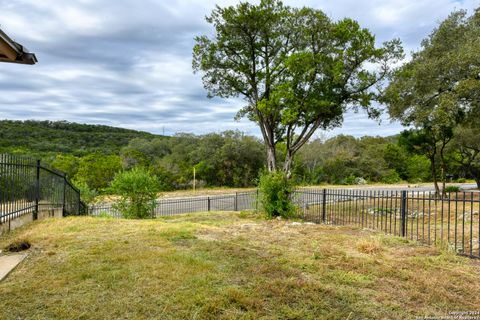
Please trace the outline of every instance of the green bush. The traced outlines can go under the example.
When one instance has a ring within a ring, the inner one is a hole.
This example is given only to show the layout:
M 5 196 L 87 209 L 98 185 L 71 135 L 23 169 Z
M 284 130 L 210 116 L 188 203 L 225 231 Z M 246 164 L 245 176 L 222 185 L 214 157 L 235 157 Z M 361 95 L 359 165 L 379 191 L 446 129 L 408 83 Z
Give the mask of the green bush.
M 83 182 L 75 181 L 73 181 L 74 186 L 80 190 L 80 196 L 82 201 L 88 206 L 92 205 L 95 201 L 96 196 L 98 195 L 96 191 L 90 188 L 87 183 Z
M 466 183 L 467 181 L 467 179 L 463 178 L 459 178 L 455 181 L 458 183 Z
M 144 219 L 152 216 L 156 205 L 156 200 L 159 189 L 159 183 L 157 177 L 144 168 L 137 167 L 129 171 L 126 171 L 116 174 L 110 186 L 110 191 L 120 196 L 120 200 L 112 206 L 116 209 L 126 218 L 131 218 Z
M 351 185 L 355 184 L 355 180 L 357 177 L 355 175 L 351 174 L 350 175 L 344 178 L 341 182 L 341 184 L 346 185 Z
M 268 219 L 269 218 L 279 217 L 288 218 L 293 218 L 296 214 L 296 208 L 291 200 L 291 196 L 293 191 L 293 184 L 286 176 L 283 172 L 275 172 L 271 173 L 264 173 L 260 175 L 259 184 L 259 202 Z
M 406 170 L 407 176 L 407 180 L 412 183 L 429 181 L 431 179 L 430 162 L 428 158 L 422 155 L 415 155 L 407 160 L 407 166 Z
M 458 186 L 447 186 L 444 191 L 447 193 L 449 193 L 460 192 L 461 190 L 462 189 Z
M 387 174 L 383 177 L 381 181 L 384 183 L 389 184 L 393 184 L 397 183 L 401 181 L 401 179 L 399 175 L 396 170 L 392 169 L 390 170 L 389 170 Z

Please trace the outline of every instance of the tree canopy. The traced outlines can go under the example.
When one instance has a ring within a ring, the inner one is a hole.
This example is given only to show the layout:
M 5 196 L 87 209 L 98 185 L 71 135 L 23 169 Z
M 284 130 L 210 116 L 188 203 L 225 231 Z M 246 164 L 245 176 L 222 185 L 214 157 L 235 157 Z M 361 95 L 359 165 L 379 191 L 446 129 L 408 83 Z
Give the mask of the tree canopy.
M 431 167 L 436 188 L 438 194 L 439 190 L 436 179 L 437 159 L 439 159 L 442 179 L 445 183 L 446 166 L 444 150 L 453 137 L 455 128 L 459 125 L 466 122 L 475 123 L 480 113 L 480 45 L 480 13 L 478 9 L 472 16 L 468 16 L 466 11 L 455 11 L 444 21 L 422 42 L 420 50 L 412 54 L 412 59 L 395 72 L 382 100 L 387 103 L 390 116 L 401 121 L 405 125 L 411 125 L 418 129 L 423 137 L 421 145 L 431 161 Z
M 351 19 L 332 21 L 322 11 L 309 8 L 291 8 L 276 0 L 262 0 L 258 5 L 242 2 L 236 6 L 222 8 L 217 6 L 206 21 L 214 26 L 214 37 L 198 36 L 193 51 L 193 67 L 195 72 L 202 72 L 204 85 L 210 97 L 242 97 L 247 104 L 238 112 L 237 117 L 246 117 L 259 125 L 267 151 L 267 164 L 270 171 L 277 170 L 277 144 L 284 143 L 286 147 L 283 168 L 289 175 L 294 155 L 310 138 L 317 129 L 327 129 L 341 125 L 346 107 L 365 108 L 372 117 L 379 113 L 371 104 L 379 97 L 381 84 L 390 71 L 389 64 L 402 56 L 402 51 L 398 40 L 387 42 L 380 48 L 375 45 L 375 38 L 367 29 L 361 28 L 357 22 Z

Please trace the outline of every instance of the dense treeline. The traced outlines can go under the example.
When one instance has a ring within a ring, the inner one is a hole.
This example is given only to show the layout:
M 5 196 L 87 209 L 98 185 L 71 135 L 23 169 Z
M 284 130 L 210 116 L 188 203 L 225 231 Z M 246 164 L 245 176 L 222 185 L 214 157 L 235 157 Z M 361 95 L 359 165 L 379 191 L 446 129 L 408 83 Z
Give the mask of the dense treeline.
M 237 131 L 228 131 L 218 134 L 214 133 L 201 136 L 186 134 L 179 134 L 168 139 L 156 138 L 152 140 L 138 139 L 132 140 L 129 145 L 122 149 L 121 156 L 125 170 L 138 165 L 150 167 L 154 173 L 162 179 L 164 189 L 185 188 L 191 185 L 193 177 L 193 167 L 195 167 L 196 175 L 200 186 L 217 186 L 240 187 L 252 186 L 265 162 L 264 149 L 262 144 L 257 138 L 245 135 Z
M 17 153 L 26 153 L 33 154 L 37 156 L 45 157 L 48 153 L 69 153 L 79 156 L 86 155 L 93 152 L 118 153 L 122 147 L 128 144 L 131 139 L 136 138 L 153 138 L 155 135 L 149 133 L 101 125 L 80 124 L 64 121 L 36 121 L 32 120 L 22 121 L 0 120 L 0 152 Z
M 77 185 L 100 191 L 106 191 L 116 173 L 138 167 L 146 168 L 158 177 L 162 190 L 168 190 L 192 188 L 194 167 L 196 172 L 197 187 L 247 187 L 255 185 L 260 172 L 265 169 L 265 148 L 260 139 L 235 131 L 202 135 L 180 134 L 168 137 L 104 126 L 91 126 L 64 122 L 2 121 L 2 133 L 8 128 L 8 133 L 0 137 L 1 152 L 13 152 L 41 156 L 42 160 L 65 172 Z M 421 141 L 421 130 L 407 130 L 397 136 L 384 138 L 367 136 L 360 138 L 342 135 L 327 139 L 316 139 L 305 145 L 295 157 L 293 178 L 296 183 L 314 185 L 326 183 L 341 184 L 371 183 L 421 182 L 432 181 L 431 162 L 418 145 Z M 480 172 L 480 164 L 471 150 L 478 147 L 477 133 L 466 129 L 459 130 L 445 152 L 447 172 L 453 179 L 476 178 Z M 41 140 L 41 147 L 33 141 L 28 142 L 33 136 Z M 92 141 L 101 136 L 105 140 Z M 283 150 L 280 144 L 279 153 Z
M 401 181 L 422 182 L 430 180 L 428 159 L 422 156 L 408 151 L 398 138 L 394 137 L 387 138 L 366 136 L 358 139 L 351 136 L 340 135 L 325 141 L 315 140 L 306 145 L 300 152 L 297 161 L 295 171 L 298 179 L 302 182 L 310 184 L 328 183 L 337 184 L 350 184 L 368 182 L 397 183 Z

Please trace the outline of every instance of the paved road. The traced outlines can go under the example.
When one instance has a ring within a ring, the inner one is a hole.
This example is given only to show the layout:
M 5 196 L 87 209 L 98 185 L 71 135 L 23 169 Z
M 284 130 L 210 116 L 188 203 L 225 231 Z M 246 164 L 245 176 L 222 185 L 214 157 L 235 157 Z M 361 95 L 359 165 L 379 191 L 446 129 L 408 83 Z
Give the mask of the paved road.
M 185 197 L 175 198 L 159 199 L 155 211 L 156 216 L 165 216 L 186 213 L 216 211 L 238 211 L 250 209 L 254 209 L 256 204 L 256 191 L 250 192 L 210 196 Z M 89 211 L 91 215 L 100 215 L 103 213 L 107 213 L 114 216 L 121 216 L 113 209 L 111 204 L 99 204 Z
M 256 191 L 250 192 L 210 196 L 186 197 L 176 198 L 160 199 L 155 210 L 156 216 L 165 216 L 186 213 L 213 211 L 238 211 L 251 209 L 255 209 L 256 203 Z M 403 186 L 362 186 L 337 189 L 330 189 L 332 194 L 342 191 L 342 195 L 335 195 L 335 200 L 330 196 L 328 201 L 340 201 L 350 199 L 352 194 L 367 193 L 379 193 L 383 192 L 388 193 L 406 190 L 413 193 L 434 191 L 433 185 L 431 186 L 411 186 L 410 188 Z M 311 188 L 306 188 L 297 194 L 295 202 L 302 207 L 312 204 L 317 204 L 322 203 L 322 188 L 315 189 Z M 106 204 L 102 206 L 98 206 L 91 211 L 91 215 L 100 215 L 103 211 L 116 216 L 120 216 L 111 208 L 111 204 Z M 476 188 L 476 184 L 455 184 L 466 190 Z
M 405 190 L 409 191 L 420 192 L 435 191 L 433 184 L 429 186 L 420 186 L 412 184 L 413 185 L 399 186 L 394 186 L 396 185 L 388 186 L 389 185 L 383 186 L 363 186 L 343 188 L 341 189 L 354 190 L 361 189 L 361 190 L 384 191 L 401 191 Z M 464 183 L 454 184 L 451 185 L 459 186 L 462 190 L 466 190 L 478 188 L 476 184 Z

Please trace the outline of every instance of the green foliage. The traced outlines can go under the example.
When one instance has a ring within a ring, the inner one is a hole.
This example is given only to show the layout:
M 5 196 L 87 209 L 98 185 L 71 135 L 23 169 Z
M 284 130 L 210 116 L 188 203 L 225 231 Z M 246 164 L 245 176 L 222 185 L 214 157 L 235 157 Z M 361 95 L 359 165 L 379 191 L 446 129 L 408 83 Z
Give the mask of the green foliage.
M 121 152 L 124 157 L 124 164 L 128 161 L 132 166 L 141 164 L 152 169 L 155 174 L 162 177 L 162 190 L 191 187 L 193 178 L 193 167 L 196 167 L 196 179 L 210 186 L 245 187 L 252 185 L 259 172 L 263 168 L 264 158 L 264 148 L 257 138 L 245 135 L 237 131 L 227 131 L 219 134 L 215 133 L 199 136 L 183 134 L 166 139 L 155 139 L 151 141 L 135 139 Z M 158 147 L 152 148 L 147 148 L 150 142 Z M 125 158 L 128 151 L 130 159 Z M 132 159 L 132 154 L 136 154 L 136 158 Z
M 480 11 L 468 18 L 465 11 L 455 11 L 434 30 L 427 38 L 423 40 L 421 50 L 414 53 L 411 61 L 397 70 L 386 92 L 385 101 L 388 105 L 390 115 L 406 124 L 411 124 L 423 128 L 429 128 L 433 135 L 440 135 L 446 130 L 453 127 L 478 106 L 478 90 L 480 86 L 478 79 L 479 66 L 478 53 L 480 46 L 479 38 L 480 26 L 479 22 Z
M 444 190 L 445 192 L 450 193 L 460 192 L 461 190 L 462 189 L 458 186 L 447 186 Z
M 401 180 L 399 173 L 394 169 L 390 169 L 385 176 L 382 177 L 381 182 L 389 184 L 394 184 L 400 182 Z
M 106 155 L 99 153 L 94 153 L 80 158 L 78 165 L 78 170 L 74 178 L 77 182 L 86 184 L 90 188 L 97 190 L 102 190 L 108 187 L 109 183 L 114 178 L 115 174 L 122 170 L 122 162 L 120 157 L 116 155 Z
M 478 187 L 480 188 L 480 138 L 479 140 L 480 132 L 480 127 L 475 123 L 471 123 L 460 126 L 456 128 L 452 143 L 452 147 L 450 151 L 454 153 L 453 160 L 459 167 L 457 171 L 461 170 L 463 174 L 472 177 L 476 182 Z
M 36 121 L 32 120 L 22 121 L 0 120 L 0 148 L 1 152 L 16 153 L 15 150 L 24 149 L 30 154 L 42 157 L 52 153 L 71 154 L 78 156 L 84 155 L 95 152 L 110 153 L 118 153 L 121 148 L 129 143 L 129 141 L 135 138 L 152 138 L 155 136 L 149 133 L 100 125 L 92 125 L 73 123 L 65 121 Z
M 73 155 L 69 154 L 58 154 L 55 158 L 51 163 L 51 166 L 65 173 L 66 173 L 67 177 L 72 178 L 77 174 L 80 159 L 77 157 Z
M 94 190 L 89 187 L 87 183 L 83 182 L 73 181 L 75 187 L 79 189 L 80 191 L 80 196 L 82 201 L 88 206 L 92 205 L 95 201 L 96 196 L 98 195 L 97 191 Z
M 357 178 L 355 175 L 351 174 L 350 175 L 344 178 L 341 182 L 341 184 L 347 185 L 351 185 L 355 184 L 355 181 Z
M 410 182 L 423 182 L 430 181 L 431 177 L 430 170 L 430 163 L 429 159 L 425 156 L 421 155 L 414 155 L 407 160 L 407 166 L 406 170 L 407 180 Z
M 432 175 L 437 193 L 440 191 L 437 182 L 440 178 L 445 184 L 448 165 L 445 152 L 454 135 L 455 128 L 466 123 L 478 123 L 478 117 L 480 113 L 480 83 L 479 79 L 480 69 L 480 61 L 478 53 L 480 49 L 480 10 L 477 10 L 472 16 L 468 17 L 466 11 L 455 11 L 434 30 L 427 38 L 422 41 L 421 48 L 418 52 L 413 53 L 411 60 L 396 71 L 382 99 L 388 106 L 388 110 L 391 117 L 400 121 L 405 125 L 410 125 L 418 129 L 409 136 L 415 138 L 411 144 L 416 148 L 418 153 L 426 155 L 430 159 Z
M 406 162 L 409 156 L 408 152 L 400 145 L 392 143 L 388 143 L 385 147 L 383 153 L 383 157 L 386 163 L 386 166 L 391 169 L 394 169 L 398 175 L 400 179 L 406 179 Z
M 309 184 L 316 184 L 324 182 L 335 184 L 354 184 L 357 177 L 361 177 L 368 181 L 375 182 L 384 182 L 385 179 L 397 181 L 397 175 L 402 179 L 406 179 L 405 173 L 406 159 L 411 155 L 401 147 L 397 145 L 395 137 L 384 138 L 378 137 L 363 137 L 359 139 L 349 136 L 340 135 L 325 141 L 315 140 L 309 143 L 300 151 L 296 160 L 298 164 L 295 169 L 295 174 L 299 177 L 301 182 Z M 397 157 L 402 163 L 400 166 L 395 160 Z M 395 171 L 396 175 L 391 171 Z
M 217 96 L 225 98 L 241 96 L 249 103 L 237 113 L 237 117 L 246 117 L 259 125 L 267 148 L 267 166 L 270 171 L 277 170 L 276 156 L 277 147 L 282 141 L 286 146 L 284 170 L 289 176 L 293 157 L 317 129 L 338 127 L 342 122 L 347 106 L 355 109 L 364 108 L 371 117 L 379 114 L 370 104 L 379 97 L 378 86 L 388 74 L 389 63 L 403 56 L 398 40 L 385 43 L 380 49 L 375 46 L 375 37 L 355 21 L 349 18 L 334 22 L 320 10 L 305 7 L 298 9 L 283 5 L 279 0 L 261 0 L 258 5 L 245 2 L 225 8 L 217 6 L 206 20 L 214 27 L 214 37 L 200 36 L 195 38 L 196 44 L 193 49 L 193 71 L 203 73 L 203 83 L 210 97 Z
M 110 188 L 113 193 L 120 196 L 120 200 L 114 204 L 114 208 L 120 211 L 125 218 L 135 218 L 142 219 L 151 217 L 156 205 L 157 194 L 159 190 L 158 178 L 150 173 L 149 171 L 140 167 L 137 167 L 129 171 L 126 171 L 116 174 L 114 179 L 111 184 Z
M 195 165 L 197 177 L 197 185 L 212 187 L 222 186 L 231 187 L 249 187 L 254 185 L 256 177 L 264 167 L 265 159 L 265 148 L 260 140 L 237 131 L 227 131 L 197 136 L 190 134 L 178 134 L 172 137 L 156 137 L 152 139 L 134 138 L 116 154 L 100 153 L 91 153 L 80 156 L 68 153 L 48 155 L 41 161 L 67 173 L 68 177 L 96 192 L 104 192 L 116 173 L 139 166 L 146 168 L 157 177 L 161 191 L 192 188 L 193 169 Z M 367 137 L 357 138 L 341 135 L 328 139 L 316 139 L 306 144 L 297 154 L 295 159 L 294 176 L 295 183 L 308 184 L 353 184 L 356 177 L 362 177 L 371 182 L 395 183 L 401 180 L 407 180 L 411 182 L 428 181 L 432 179 L 428 156 L 424 151 L 429 145 L 426 141 L 427 137 L 417 130 L 408 130 L 397 136 L 384 138 L 380 137 Z M 455 129 L 454 138 L 445 151 L 446 172 L 453 174 L 455 179 L 463 177 L 476 180 L 480 184 L 480 151 L 478 135 L 480 134 L 473 123 Z M 278 143 L 277 154 L 279 159 L 284 158 L 287 152 L 286 143 Z M 18 153 L 36 156 L 35 151 L 19 148 Z
M 296 209 L 291 199 L 293 188 L 291 180 L 287 179 L 285 173 L 276 171 L 278 172 L 266 173 L 262 173 L 260 176 L 258 188 L 259 188 L 259 202 L 268 219 L 269 218 L 279 217 L 288 218 L 293 218 L 296 214 Z

